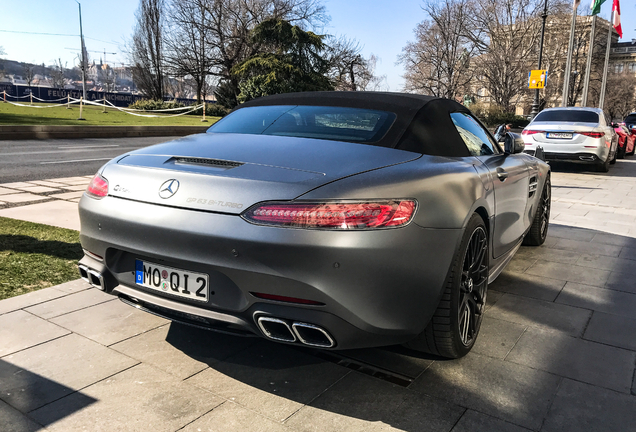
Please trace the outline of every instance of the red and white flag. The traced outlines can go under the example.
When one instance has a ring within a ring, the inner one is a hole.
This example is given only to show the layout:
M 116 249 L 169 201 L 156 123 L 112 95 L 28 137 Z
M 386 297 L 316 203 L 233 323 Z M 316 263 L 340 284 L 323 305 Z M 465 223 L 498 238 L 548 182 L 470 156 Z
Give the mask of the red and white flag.
M 612 24 L 614 28 L 615 28 L 619 35 L 619 38 L 622 38 L 623 33 L 622 32 L 621 24 L 620 19 L 620 7 L 619 0 L 614 0 L 612 9 L 613 11 L 613 20 Z

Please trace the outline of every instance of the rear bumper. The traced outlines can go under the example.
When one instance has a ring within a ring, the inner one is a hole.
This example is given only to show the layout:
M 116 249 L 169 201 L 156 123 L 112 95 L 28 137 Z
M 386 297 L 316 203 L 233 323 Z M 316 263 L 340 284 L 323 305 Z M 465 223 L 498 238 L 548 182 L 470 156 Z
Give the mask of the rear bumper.
M 544 151 L 544 156 L 547 161 L 557 161 L 577 163 L 586 164 L 601 164 L 604 160 L 600 158 L 597 154 L 593 153 L 579 152 L 581 153 L 559 153 Z M 535 155 L 535 150 L 528 149 L 524 152 L 531 155 Z
M 85 197 L 80 201 L 81 239 L 83 248 L 103 258 L 103 262 L 87 254 L 79 263 L 103 276 L 104 290 L 143 310 L 189 324 L 240 335 L 264 335 L 256 320 L 262 316 L 274 317 L 289 323 L 306 323 L 324 328 L 340 349 L 393 344 L 408 341 L 423 330 L 437 307 L 449 266 L 462 233 L 462 229 L 448 230 L 424 229 L 412 223 L 403 228 L 372 231 L 329 231 L 286 229 L 252 225 L 237 216 L 163 207 L 110 197 L 98 200 Z M 214 293 L 206 303 L 174 297 L 167 293 L 150 290 L 135 284 L 135 259 L 145 260 L 176 268 L 208 274 Z M 270 301 L 253 297 L 253 292 L 312 300 L 324 305 L 314 306 Z

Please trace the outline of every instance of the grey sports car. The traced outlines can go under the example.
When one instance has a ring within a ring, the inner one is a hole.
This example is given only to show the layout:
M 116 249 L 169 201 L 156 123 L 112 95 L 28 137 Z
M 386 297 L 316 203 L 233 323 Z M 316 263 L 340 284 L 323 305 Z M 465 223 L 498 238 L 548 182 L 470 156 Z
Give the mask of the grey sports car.
M 204 133 L 134 151 L 111 160 L 98 171 L 80 202 L 81 242 L 86 254 L 78 264 L 83 279 L 139 309 L 180 322 L 237 335 L 258 335 L 278 342 L 331 349 L 343 349 L 397 344 L 453 359 L 468 354 L 480 330 L 488 288 L 522 244 L 541 245 L 547 236 L 550 208 L 550 169 L 546 163 L 525 153 L 522 138 L 508 133 L 503 151 L 485 127 L 463 106 L 451 100 L 410 94 L 350 92 L 315 92 L 270 96 L 243 104 Z

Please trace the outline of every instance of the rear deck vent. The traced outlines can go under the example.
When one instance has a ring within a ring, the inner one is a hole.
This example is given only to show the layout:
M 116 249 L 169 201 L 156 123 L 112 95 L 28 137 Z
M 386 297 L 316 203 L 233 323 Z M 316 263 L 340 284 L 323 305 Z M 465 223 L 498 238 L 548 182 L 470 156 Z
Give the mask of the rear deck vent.
M 241 166 L 244 163 L 213 159 L 203 158 L 189 158 L 179 157 L 175 159 L 175 163 L 180 164 L 196 165 L 200 165 L 221 168 L 225 169 L 229 169 Z

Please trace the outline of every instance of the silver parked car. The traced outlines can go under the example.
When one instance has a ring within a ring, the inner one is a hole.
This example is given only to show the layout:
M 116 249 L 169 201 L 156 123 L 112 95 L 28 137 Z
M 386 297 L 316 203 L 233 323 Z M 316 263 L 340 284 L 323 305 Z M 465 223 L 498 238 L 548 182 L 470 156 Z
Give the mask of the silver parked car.
M 80 202 L 81 242 L 86 254 L 79 263 L 80 274 L 90 283 L 137 308 L 186 324 L 238 335 L 258 335 L 278 342 L 332 349 L 341 349 L 405 343 L 412 348 L 452 358 L 466 355 L 476 341 L 485 309 L 488 284 L 499 275 L 522 243 L 539 246 L 546 240 L 550 211 L 550 166 L 523 151 L 523 140 L 517 135 L 507 134 L 505 151 L 467 108 L 451 100 L 417 95 L 370 92 L 315 92 L 270 96 L 243 104 L 204 133 L 134 151 L 115 158 L 98 171 Z
M 560 108 L 549 108 L 541 111 L 523 131 L 522 135 L 526 148 L 526 152 L 533 154 L 538 146 L 543 147 L 545 159 L 549 161 L 563 161 L 590 164 L 595 165 L 599 171 L 607 172 L 611 163 L 616 161 L 618 142 L 618 138 L 611 123 L 606 121 L 603 111 L 597 108 L 577 107 L 564 107 Z

